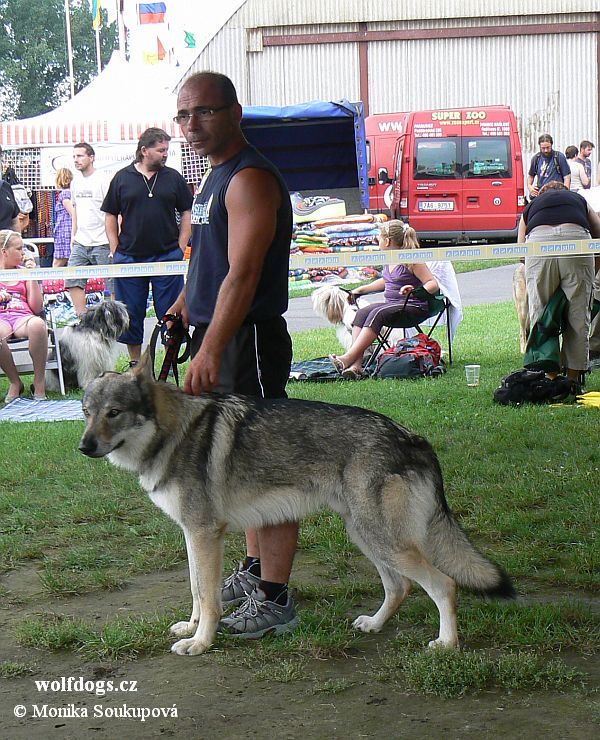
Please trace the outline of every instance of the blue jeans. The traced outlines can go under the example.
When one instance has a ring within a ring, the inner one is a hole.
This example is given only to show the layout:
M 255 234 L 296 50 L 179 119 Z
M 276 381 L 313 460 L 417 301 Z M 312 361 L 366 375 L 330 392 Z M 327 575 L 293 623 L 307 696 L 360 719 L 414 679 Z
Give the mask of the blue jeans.
M 153 303 L 157 318 L 162 318 L 176 300 L 183 288 L 184 282 L 182 275 L 171 276 L 114 278 L 115 298 L 126 304 L 130 319 L 129 330 L 119 337 L 119 342 L 131 345 L 142 345 L 145 317 L 150 285 L 152 285 Z M 169 262 L 183 260 L 182 250 L 178 247 L 168 252 L 144 257 L 129 255 L 116 251 L 113 258 L 113 264 L 125 264 L 159 262 Z

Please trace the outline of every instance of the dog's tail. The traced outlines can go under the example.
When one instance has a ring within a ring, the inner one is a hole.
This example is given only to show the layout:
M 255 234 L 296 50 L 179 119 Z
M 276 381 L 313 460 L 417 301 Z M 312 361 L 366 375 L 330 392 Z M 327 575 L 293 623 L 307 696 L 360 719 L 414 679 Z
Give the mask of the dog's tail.
M 516 593 L 509 577 L 505 571 L 487 558 L 473 545 L 447 505 L 442 491 L 443 505 L 438 507 L 428 526 L 427 535 L 427 550 L 432 563 L 441 571 L 455 580 L 458 585 L 474 592 L 494 598 L 515 598 Z

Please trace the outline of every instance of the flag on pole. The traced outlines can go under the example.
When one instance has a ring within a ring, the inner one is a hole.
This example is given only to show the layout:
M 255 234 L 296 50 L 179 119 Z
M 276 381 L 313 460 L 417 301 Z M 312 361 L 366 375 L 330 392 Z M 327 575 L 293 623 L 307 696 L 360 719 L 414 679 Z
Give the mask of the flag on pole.
M 92 28 L 97 31 L 101 26 L 101 0 L 92 0 L 92 6 L 91 10 L 92 16 Z
M 154 3 L 139 3 L 139 20 L 140 24 L 159 23 L 165 23 L 166 3 L 162 2 L 156 2 Z
M 191 49 L 196 48 L 196 41 L 195 36 L 192 32 L 184 31 L 184 41 L 186 48 Z

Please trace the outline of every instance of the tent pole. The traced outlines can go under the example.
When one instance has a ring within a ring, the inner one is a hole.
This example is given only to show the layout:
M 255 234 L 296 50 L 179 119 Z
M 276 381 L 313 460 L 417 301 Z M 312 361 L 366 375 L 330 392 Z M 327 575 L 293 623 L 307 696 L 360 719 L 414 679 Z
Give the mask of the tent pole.
M 72 45 L 71 26 L 70 17 L 69 0 L 65 0 L 64 6 L 65 10 L 66 36 L 67 44 L 68 68 L 70 87 L 70 95 L 72 99 L 75 93 L 74 86 L 73 52 Z
M 118 33 L 119 49 L 120 57 L 124 60 L 126 60 L 125 24 L 124 26 L 122 7 L 122 3 L 120 0 L 116 0 L 117 4 L 117 17 Z
M 102 71 L 101 58 L 100 34 L 100 29 L 99 27 L 95 29 L 96 52 L 97 60 L 97 69 L 99 75 Z

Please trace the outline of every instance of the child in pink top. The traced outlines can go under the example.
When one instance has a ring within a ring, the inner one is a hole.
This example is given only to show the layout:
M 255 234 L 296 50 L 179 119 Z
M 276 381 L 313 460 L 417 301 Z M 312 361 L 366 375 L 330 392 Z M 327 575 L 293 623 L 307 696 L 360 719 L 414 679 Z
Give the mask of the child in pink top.
M 0 280 L 0 366 L 6 375 L 10 384 L 4 403 L 9 403 L 20 396 L 24 389 L 6 340 L 10 338 L 27 338 L 34 369 L 33 396 L 35 400 L 45 400 L 45 370 L 48 347 L 48 336 L 45 321 L 38 315 L 43 309 L 43 298 L 41 289 L 36 280 L 19 280 L 19 273 L 24 269 L 35 267 L 35 261 L 28 257 L 24 259 L 23 252 L 23 242 L 19 233 L 8 230 L 0 230 L 0 270 L 15 270 L 15 280 Z

